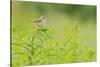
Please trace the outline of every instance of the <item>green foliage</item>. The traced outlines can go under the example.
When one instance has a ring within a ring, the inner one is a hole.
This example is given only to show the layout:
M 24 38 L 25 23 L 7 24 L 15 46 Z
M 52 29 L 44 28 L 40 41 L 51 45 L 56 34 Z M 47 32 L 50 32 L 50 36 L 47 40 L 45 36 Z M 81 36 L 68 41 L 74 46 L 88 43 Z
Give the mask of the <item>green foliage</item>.
M 25 33 L 24 32 L 20 33 L 20 40 L 18 37 L 14 37 L 16 33 L 17 33 L 15 28 L 12 28 L 12 34 L 15 34 L 12 37 L 12 65 L 13 67 L 25 65 L 30 65 L 47 64 L 52 64 L 67 63 L 84 62 L 84 61 L 88 62 L 91 61 L 95 61 L 95 52 L 91 51 L 93 50 L 87 49 L 80 49 L 80 46 L 78 36 L 78 24 L 76 23 L 74 23 L 72 27 L 69 28 L 71 28 L 69 32 L 67 24 L 65 25 L 64 30 L 64 42 L 59 41 L 59 39 L 55 39 L 57 38 L 52 34 L 56 31 L 53 31 L 53 29 L 45 28 L 45 26 L 42 30 L 40 27 L 34 27 L 33 32 L 31 32 L 31 36 L 29 35 L 25 35 Z

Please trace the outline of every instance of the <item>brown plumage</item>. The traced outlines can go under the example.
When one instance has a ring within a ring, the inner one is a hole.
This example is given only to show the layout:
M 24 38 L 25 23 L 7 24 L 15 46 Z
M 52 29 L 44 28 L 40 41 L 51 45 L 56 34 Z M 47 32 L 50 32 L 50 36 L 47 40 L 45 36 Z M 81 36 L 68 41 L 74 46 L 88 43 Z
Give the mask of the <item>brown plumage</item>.
M 46 22 L 46 17 L 45 16 L 41 16 L 39 19 L 35 20 L 33 20 L 33 23 L 35 23 L 40 26 L 43 26 Z

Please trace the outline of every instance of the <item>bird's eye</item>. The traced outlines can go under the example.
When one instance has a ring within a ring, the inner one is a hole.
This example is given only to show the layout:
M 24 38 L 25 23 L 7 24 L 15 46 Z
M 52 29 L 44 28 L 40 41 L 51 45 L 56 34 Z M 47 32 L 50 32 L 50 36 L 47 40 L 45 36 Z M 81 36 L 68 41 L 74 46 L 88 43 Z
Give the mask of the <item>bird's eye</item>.
M 45 17 L 44 17 L 45 19 L 47 18 Z

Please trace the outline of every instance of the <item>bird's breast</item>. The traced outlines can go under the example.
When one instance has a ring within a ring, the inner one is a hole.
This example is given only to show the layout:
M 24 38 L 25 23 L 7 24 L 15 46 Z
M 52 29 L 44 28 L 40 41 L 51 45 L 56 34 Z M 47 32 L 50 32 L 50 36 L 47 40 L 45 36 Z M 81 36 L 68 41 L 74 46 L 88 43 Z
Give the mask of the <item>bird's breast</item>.
M 47 22 L 45 21 L 47 20 L 43 19 L 39 22 L 42 23 L 43 23 L 43 24 Z

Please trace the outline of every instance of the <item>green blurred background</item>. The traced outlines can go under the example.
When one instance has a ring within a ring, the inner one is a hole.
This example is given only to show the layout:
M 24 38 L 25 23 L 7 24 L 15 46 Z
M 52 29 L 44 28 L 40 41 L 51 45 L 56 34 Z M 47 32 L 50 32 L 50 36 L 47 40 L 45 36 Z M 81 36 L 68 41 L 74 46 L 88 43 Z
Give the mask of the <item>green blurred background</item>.
M 69 25 L 69 30 L 70 32 L 70 27 L 71 27 L 73 23 L 78 23 L 78 27 L 80 39 L 81 42 L 79 42 L 83 45 L 85 45 L 94 49 L 96 48 L 96 6 L 88 5 L 83 5 L 61 4 L 51 3 L 47 3 L 31 2 L 17 1 L 13 4 L 12 11 L 13 9 L 12 14 L 12 27 L 19 31 L 19 33 L 22 31 L 31 32 L 33 28 L 33 26 L 32 21 L 40 17 L 41 16 L 46 16 L 47 18 L 47 22 L 46 26 L 49 26 L 51 28 L 55 28 L 53 29 L 57 32 L 55 32 L 55 36 L 59 38 L 59 39 L 63 39 L 63 30 L 65 24 L 66 26 L 66 22 L 68 27 Z
M 69 4 L 65 4 L 49 3 L 32 2 L 19 1 L 15 1 L 12 5 L 12 20 L 11 25 L 12 31 L 15 31 L 15 33 L 11 34 L 20 39 L 18 40 L 21 41 L 20 38 L 28 35 L 31 35 L 35 25 L 31 23 L 33 22 L 32 21 L 40 17 L 41 16 L 46 16 L 47 18 L 47 22 L 45 27 L 49 27 L 47 28 L 55 30 L 54 31 L 54 35 L 59 41 L 63 42 L 64 40 L 64 28 L 66 25 L 68 29 L 68 33 L 69 31 L 70 33 L 74 23 L 77 23 L 78 27 L 78 36 L 80 49 L 87 49 L 87 50 L 84 50 L 86 53 L 89 47 L 95 54 L 96 55 L 96 6 L 90 5 L 81 5 Z M 96 57 L 95 55 L 93 62 L 95 59 L 96 61 Z M 22 40 L 24 40 L 23 38 Z

